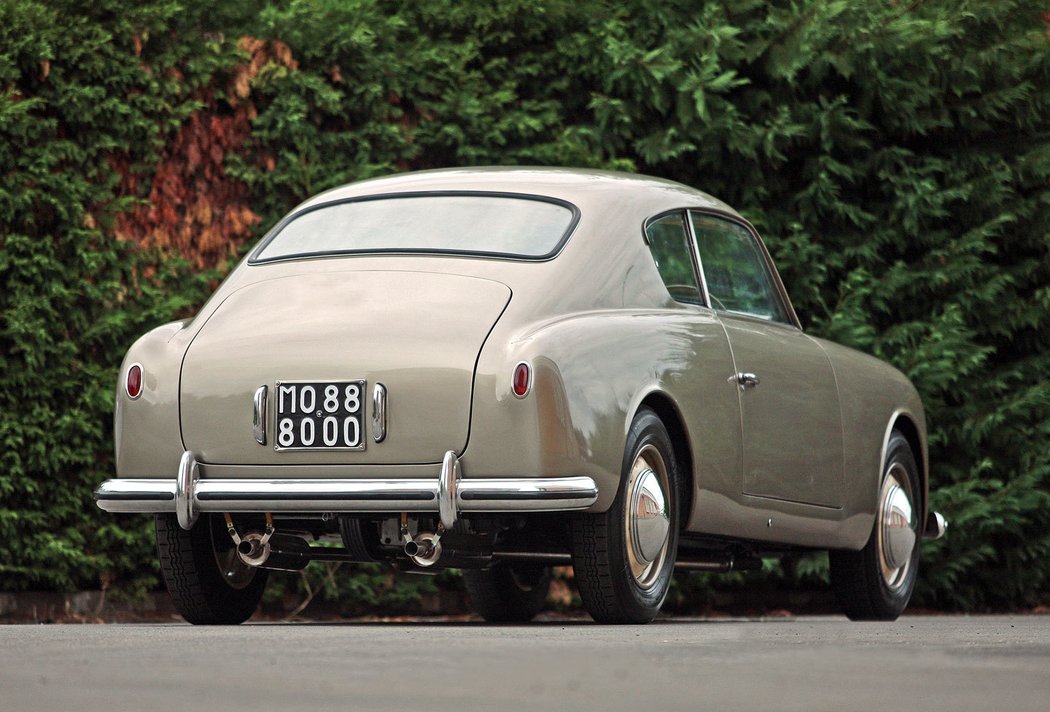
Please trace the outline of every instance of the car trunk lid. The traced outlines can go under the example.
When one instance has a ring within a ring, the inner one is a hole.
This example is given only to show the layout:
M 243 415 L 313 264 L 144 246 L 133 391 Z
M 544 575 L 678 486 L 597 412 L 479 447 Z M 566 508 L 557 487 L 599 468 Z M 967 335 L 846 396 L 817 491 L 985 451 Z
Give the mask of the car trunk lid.
M 511 297 L 510 289 L 502 283 L 468 276 L 422 272 L 355 271 L 351 272 L 300 274 L 254 283 L 233 293 L 217 308 L 193 340 L 183 363 L 180 391 L 180 415 L 184 444 L 202 463 L 260 465 L 438 463 L 447 450 L 463 451 L 467 442 L 474 371 L 480 349 Z M 277 448 L 276 397 L 277 382 L 339 383 L 365 381 L 361 418 L 363 450 L 291 450 Z M 376 443 L 371 425 L 373 387 L 379 382 L 387 389 L 385 438 Z M 254 395 L 266 385 L 266 445 L 260 445 L 253 434 Z

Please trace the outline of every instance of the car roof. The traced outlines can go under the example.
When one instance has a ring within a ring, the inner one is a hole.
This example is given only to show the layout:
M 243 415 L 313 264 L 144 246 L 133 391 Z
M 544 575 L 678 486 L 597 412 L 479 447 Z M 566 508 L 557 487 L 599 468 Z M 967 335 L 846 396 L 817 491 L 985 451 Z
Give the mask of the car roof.
M 402 193 L 467 191 L 517 193 L 557 198 L 573 203 L 582 210 L 604 203 L 642 202 L 655 212 L 681 207 L 705 208 L 740 217 L 734 209 L 708 194 L 677 182 L 654 177 L 622 172 L 569 168 L 529 167 L 470 167 L 418 171 L 365 180 L 338 187 L 312 197 L 296 208 L 294 212 L 323 203 L 368 196 Z
M 492 258 L 457 254 L 362 254 L 353 256 L 354 269 L 445 272 L 468 275 L 503 282 L 515 293 L 511 319 L 532 319 L 544 314 L 551 316 L 592 309 L 613 308 L 629 305 L 645 308 L 658 308 L 674 304 L 664 287 L 643 232 L 649 219 L 675 210 L 700 209 L 743 220 L 730 206 L 703 192 L 669 180 L 628 173 L 584 169 L 531 167 L 483 167 L 443 169 L 403 173 L 351 183 L 317 195 L 291 210 L 286 220 L 305 210 L 329 203 L 384 195 L 469 192 L 473 193 L 514 194 L 552 198 L 576 205 L 580 216 L 571 235 L 556 256 L 540 260 Z M 243 279 L 265 279 L 303 271 L 303 259 L 267 263 L 270 269 L 243 273 Z M 346 260 L 311 259 L 310 271 L 346 270 Z M 240 283 L 240 277 L 231 280 L 231 288 Z M 247 257 L 243 266 L 251 265 Z

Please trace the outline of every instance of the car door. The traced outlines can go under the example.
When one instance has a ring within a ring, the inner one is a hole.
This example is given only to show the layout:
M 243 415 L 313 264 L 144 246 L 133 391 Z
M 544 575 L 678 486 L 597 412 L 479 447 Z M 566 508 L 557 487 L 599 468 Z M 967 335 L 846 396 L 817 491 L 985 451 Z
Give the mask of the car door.
M 664 318 L 667 331 L 687 340 L 692 358 L 665 364 L 654 364 L 667 391 L 672 394 L 685 419 L 691 441 L 695 467 L 694 511 L 689 514 L 689 529 L 697 529 L 695 505 L 705 490 L 731 496 L 739 495 L 741 451 L 740 437 L 739 402 L 734 390 L 725 388 L 724 374 L 733 368 L 732 356 L 724 329 L 700 287 L 698 265 L 685 211 L 680 210 L 649 220 L 645 233 L 653 259 L 670 297 Z
M 795 321 L 769 259 L 757 236 L 746 225 L 722 216 L 692 210 L 689 220 L 697 243 L 700 265 L 710 301 L 724 326 L 732 352 L 735 370 L 725 375 L 725 387 L 736 389 L 741 415 L 743 461 L 742 486 L 744 494 L 836 508 L 843 504 L 843 438 L 837 386 L 831 361 L 818 343 L 800 330 Z

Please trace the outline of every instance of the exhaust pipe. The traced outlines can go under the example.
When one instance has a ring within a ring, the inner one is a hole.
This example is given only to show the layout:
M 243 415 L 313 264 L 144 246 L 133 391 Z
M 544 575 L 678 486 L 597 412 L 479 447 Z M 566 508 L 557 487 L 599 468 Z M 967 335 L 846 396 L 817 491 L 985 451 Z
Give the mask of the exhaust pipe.
M 267 539 L 264 533 L 255 531 L 245 534 L 237 545 L 237 555 L 243 563 L 252 567 L 286 571 L 301 571 L 309 564 L 312 558 L 309 544 L 300 537 L 283 534 L 275 534 Z
M 762 559 L 751 555 L 739 556 L 728 555 L 720 558 L 705 558 L 697 560 L 678 560 L 675 564 L 675 571 L 722 573 L 727 573 L 733 571 L 747 571 L 760 570 L 762 566 Z
M 421 532 L 413 539 L 406 541 L 403 548 L 405 555 L 420 567 L 429 567 L 435 564 L 441 557 L 442 549 L 439 536 L 429 532 Z
M 261 537 L 253 533 L 242 539 L 237 547 L 237 551 L 242 562 L 251 566 L 258 566 L 265 562 L 270 553 L 270 545 L 261 543 Z

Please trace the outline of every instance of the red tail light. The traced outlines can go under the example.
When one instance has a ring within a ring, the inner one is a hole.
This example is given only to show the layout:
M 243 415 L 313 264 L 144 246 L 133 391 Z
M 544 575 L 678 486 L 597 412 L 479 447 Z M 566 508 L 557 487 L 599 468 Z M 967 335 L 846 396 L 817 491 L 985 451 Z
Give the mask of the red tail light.
M 532 379 L 530 366 L 525 361 L 517 364 L 513 373 L 512 386 L 514 394 L 520 398 L 525 397 L 529 392 L 531 388 L 531 381 Z
M 142 379 L 143 374 L 141 364 L 134 363 L 128 370 L 126 380 L 126 390 L 127 394 L 131 399 L 135 399 L 141 395 L 143 382 Z

